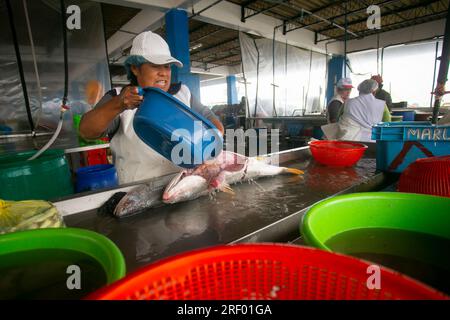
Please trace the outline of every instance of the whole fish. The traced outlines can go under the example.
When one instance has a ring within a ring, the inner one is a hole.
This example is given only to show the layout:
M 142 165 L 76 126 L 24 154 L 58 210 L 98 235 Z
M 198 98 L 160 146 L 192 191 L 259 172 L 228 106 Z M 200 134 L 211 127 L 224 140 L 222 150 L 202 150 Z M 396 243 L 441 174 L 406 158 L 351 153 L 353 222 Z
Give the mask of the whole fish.
M 232 152 L 224 151 L 216 158 L 208 161 L 193 169 L 186 169 L 177 174 L 164 190 L 162 201 L 165 203 L 175 203 L 183 201 L 192 200 L 218 190 L 232 194 L 234 193 L 230 186 L 235 183 L 252 180 L 261 177 L 272 176 L 280 174 L 303 174 L 303 171 L 296 169 L 276 166 L 267 164 L 257 158 L 249 158 Z
M 149 184 L 142 184 L 130 191 L 125 195 L 121 199 L 116 206 L 113 213 L 117 217 L 122 217 L 129 216 L 142 211 L 153 207 L 157 207 L 163 205 L 161 198 L 161 193 L 154 191 L 154 187 Z
M 213 192 L 217 190 L 233 194 L 234 192 L 229 185 L 242 181 L 246 181 L 266 176 L 272 176 L 285 173 L 290 174 L 304 174 L 301 170 L 275 166 L 267 164 L 257 158 L 249 158 L 232 152 L 224 151 L 217 158 L 208 161 L 193 169 L 185 169 L 177 174 L 166 187 L 161 198 L 161 193 L 155 192 L 151 185 L 145 184 L 139 186 L 127 193 L 119 202 L 115 208 L 114 213 L 115 217 L 123 217 L 131 215 L 153 207 L 161 206 L 163 203 L 170 204 L 195 199 Z

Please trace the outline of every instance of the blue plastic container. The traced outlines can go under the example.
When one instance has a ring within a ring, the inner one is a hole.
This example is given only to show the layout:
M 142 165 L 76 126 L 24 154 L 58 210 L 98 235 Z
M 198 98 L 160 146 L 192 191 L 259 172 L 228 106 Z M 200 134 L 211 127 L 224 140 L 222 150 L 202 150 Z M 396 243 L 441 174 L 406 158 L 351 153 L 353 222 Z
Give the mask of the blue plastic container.
M 11 134 L 13 130 L 8 126 L 0 125 L 0 135 L 7 135 Z
M 305 125 L 297 122 L 287 122 L 286 125 L 289 136 L 300 136 L 304 126 Z
M 191 168 L 217 156 L 223 148 L 223 137 L 216 127 L 207 119 L 197 113 L 170 94 L 160 89 L 149 87 L 143 89 L 144 100 L 135 115 L 133 123 L 134 129 L 139 138 L 150 147 L 175 164 L 187 168 Z
M 403 121 L 414 121 L 415 119 L 415 111 L 413 110 L 397 110 L 399 111 L 394 111 L 393 110 L 392 115 L 397 116 L 403 116 Z
M 77 180 L 75 189 L 77 193 L 87 191 L 102 189 L 112 187 L 118 186 L 118 179 L 117 172 L 114 166 L 109 164 L 103 164 L 101 165 L 95 165 L 91 166 L 83 167 L 77 170 L 76 173 Z
M 313 138 L 318 139 L 322 139 L 324 135 L 324 134 L 320 126 L 314 126 L 313 133 Z
M 372 130 L 372 139 L 377 140 L 377 169 L 382 171 L 397 172 L 402 172 L 411 163 L 420 158 L 448 155 L 450 154 L 450 125 L 433 125 L 429 122 L 420 122 L 389 122 L 377 124 Z

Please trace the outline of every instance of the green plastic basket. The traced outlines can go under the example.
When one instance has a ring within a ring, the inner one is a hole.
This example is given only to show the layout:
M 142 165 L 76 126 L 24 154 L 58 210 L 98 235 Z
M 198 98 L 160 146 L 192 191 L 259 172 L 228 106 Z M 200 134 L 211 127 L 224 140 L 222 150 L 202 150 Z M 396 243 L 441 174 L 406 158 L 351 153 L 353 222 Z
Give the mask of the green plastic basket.
M 82 253 L 89 256 L 98 262 L 102 267 L 106 275 L 108 285 L 124 277 L 126 273 L 126 267 L 124 258 L 118 247 L 110 240 L 104 236 L 95 232 L 82 229 L 72 228 L 62 228 L 60 229 L 44 229 L 25 231 L 6 234 L 0 236 L 0 258 L 3 264 L 7 263 L 4 256 L 22 252 L 49 249 L 59 249 Z
M 351 230 L 362 228 L 390 228 L 430 234 L 436 236 L 450 239 L 450 198 L 406 193 L 388 192 L 379 192 L 377 193 L 361 193 L 339 196 L 322 201 L 310 208 L 305 215 L 301 224 L 301 232 L 307 244 L 318 248 L 333 251 L 324 244 L 329 239 L 338 234 Z
M 37 151 L 30 151 L 8 154 L 0 156 L 0 199 L 11 200 L 49 200 L 73 194 L 73 188 L 69 166 L 63 150 L 47 150 L 35 160 L 27 161 Z

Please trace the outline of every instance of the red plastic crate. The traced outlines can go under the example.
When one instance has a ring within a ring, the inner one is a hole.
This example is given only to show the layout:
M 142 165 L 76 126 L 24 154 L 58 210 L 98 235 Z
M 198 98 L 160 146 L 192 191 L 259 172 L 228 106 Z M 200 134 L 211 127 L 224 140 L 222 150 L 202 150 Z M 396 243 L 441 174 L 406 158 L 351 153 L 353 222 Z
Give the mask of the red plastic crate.
M 265 300 L 269 299 L 292 300 L 343 299 L 446 299 L 446 296 L 410 278 L 385 268 L 380 268 L 381 288 L 372 290 L 367 287 L 368 270 L 370 263 L 362 260 L 313 248 L 289 245 L 273 244 L 241 244 L 239 245 L 219 246 L 193 251 L 162 260 L 143 268 L 121 280 L 89 296 L 88 299 L 189 300 Z
M 420 159 L 417 160 L 408 166 L 399 179 L 398 187 L 398 191 L 402 192 L 427 194 L 446 197 L 450 197 L 450 155 L 448 156 L 435 157 Z

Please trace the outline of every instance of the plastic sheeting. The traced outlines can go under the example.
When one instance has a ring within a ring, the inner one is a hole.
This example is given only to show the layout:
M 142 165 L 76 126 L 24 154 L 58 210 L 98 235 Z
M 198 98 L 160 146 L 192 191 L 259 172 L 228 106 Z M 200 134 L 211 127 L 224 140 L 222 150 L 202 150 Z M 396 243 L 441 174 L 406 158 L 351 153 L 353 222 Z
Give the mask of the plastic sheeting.
M 39 98 L 36 74 L 34 69 L 30 38 L 28 32 L 22 0 L 11 1 L 16 26 L 20 50 L 33 118 L 38 131 L 49 130 L 53 132 L 57 125 L 64 88 L 64 72 L 63 41 L 61 21 L 60 0 L 27 0 L 28 14 L 30 21 L 33 41 L 36 53 L 37 65 L 43 101 L 42 108 Z M 73 131 L 72 120 L 72 114 L 81 114 L 90 109 L 95 102 L 86 91 L 88 83 L 95 81 L 99 98 L 111 87 L 105 43 L 102 14 L 100 4 L 95 2 L 80 0 L 73 0 L 65 6 L 78 5 L 81 10 L 81 29 L 67 30 L 69 70 L 69 89 L 68 104 L 71 110 L 65 114 L 63 131 Z M 2 29 L 0 59 L 0 83 L 8 83 L 0 88 L 0 124 L 6 124 L 15 131 L 30 130 L 20 81 L 6 9 L 2 4 L 0 11 Z
M 351 71 L 349 75 L 352 81 L 354 88 L 351 93 L 350 97 L 355 97 L 359 95 L 357 88 L 360 83 L 365 80 L 371 78 L 372 75 L 378 74 L 377 68 L 380 68 L 380 63 L 377 63 L 377 57 L 381 57 L 381 49 L 378 55 L 376 50 L 370 50 L 366 51 L 348 54 L 347 57 Z
M 391 93 L 393 102 L 407 101 L 409 106 L 418 107 L 430 107 L 430 99 L 432 90 L 436 47 L 436 41 L 430 42 L 409 44 L 390 47 L 385 48 L 383 56 L 380 48 L 379 56 L 379 62 L 377 65 L 377 50 L 366 51 L 348 54 L 348 57 L 352 71 L 351 76 L 353 83 L 356 88 L 358 84 L 376 74 L 382 73 L 384 82 L 383 89 Z M 442 48 L 442 41 L 438 41 L 439 43 L 438 56 L 440 56 Z M 358 92 L 354 89 L 351 96 L 356 96 Z M 439 70 L 439 60 L 436 65 L 436 70 Z M 444 100 L 449 98 L 445 97 Z
M 243 69 L 247 83 L 247 96 L 249 104 L 249 109 L 246 116 L 257 117 L 288 116 L 323 112 L 325 106 L 326 74 L 328 59 L 326 55 L 305 50 L 279 42 L 268 39 L 254 39 L 241 32 L 240 35 Z
M 9 32 L 10 28 L 6 6 L 3 0 L 0 3 L 0 30 L 3 30 L 0 34 L 0 134 L 10 130 L 17 131 L 29 129 L 22 88 L 19 76 L 19 71 L 14 50 L 12 34 Z
M 387 48 L 384 51 L 383 75 L 385 90 L 390 91 L 394 102 L 403 101 L 407 101 L 409 106 L 420 107 L 429 107 L 433 82 L 436 42 L 413 44 Z M 442 41 L 440 41 L 438 52 L 438 56 L 441 56 L 442 46 Z M 439 68 L 439 60 L 436 66 L 436 79 Z

